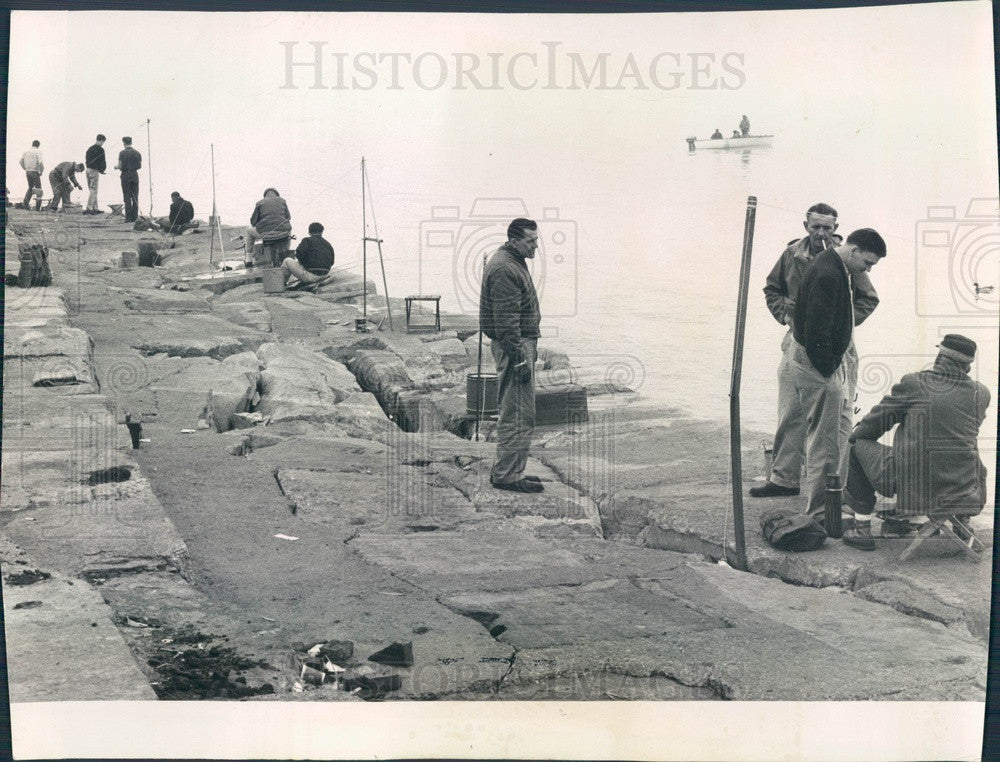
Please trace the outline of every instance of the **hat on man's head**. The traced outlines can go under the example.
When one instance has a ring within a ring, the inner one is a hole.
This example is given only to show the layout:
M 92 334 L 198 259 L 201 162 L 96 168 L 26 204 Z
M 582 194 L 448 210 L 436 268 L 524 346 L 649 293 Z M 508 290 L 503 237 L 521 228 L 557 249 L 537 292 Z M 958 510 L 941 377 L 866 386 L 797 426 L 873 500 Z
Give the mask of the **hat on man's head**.
M 941 353 L 959 360 L 970 363 L 974 360 L 977 347 L 976 343 L 972 340 L 964 336 L 957 334 L 946 334 L 938 345 Z
M 317 222 L 312 222 L 308 227 L 308 231 L 310 235 L 317 234 L 322 234 L 324 231 L 324 227 L 321 223 Z

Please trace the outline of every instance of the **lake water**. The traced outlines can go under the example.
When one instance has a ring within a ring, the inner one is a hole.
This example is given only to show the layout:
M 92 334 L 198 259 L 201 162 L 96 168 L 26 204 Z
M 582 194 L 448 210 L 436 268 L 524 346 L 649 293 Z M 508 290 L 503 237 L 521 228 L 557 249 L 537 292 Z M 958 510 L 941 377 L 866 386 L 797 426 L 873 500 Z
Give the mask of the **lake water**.
M 532 266 L 542 301 L 544 344 L 565 350 L 577 365 L 595 368 L 633 385 L 646 399 L 675 406 L 700 417 L 726 419 L 747 196 L 758 197 L 750 281 L 741 400 L 744 425 L 770 430 L 775 423 L 776 371 L 784 329 L 766 311 L 762 291 L 766 275 L 788 241 L 801 236 L 805 208 L 821 200 L 838 207 L 843 235 L 858 227 L 875 227 L 888 242 L 888 255 L 871 273 L 882 303 L 856 334 L 861 363 L 858 406 L 863 414 L 906 372 L 924 367 L 934 358 L 936 341 L 946 332 L 960 331 L 979 341 L 980 355 L 974 373 L 993 390 L 996 386 L 998 320 L 996 292 L 975 298 L 972 283 L 1000 285 L 996 200 L 985 197 L 970 208 L 969 187 L 982 187 L 979 168 L 958 161 L 950 174 L 928 183 L 914 157 L 922 148 L 918 140 L 899 146 L 898 159 L 883 155 L 873 164 L 876 148 L 859 139 L 844 139 L 832 154 L 839 158 L 809 168 L 809 136 L 778 135 L 771 149 L 689 153 L 683 139 L 629 153 L 627 144 L 618 160 L 590 163 L 586 187 L 560 187 L 558 176 L 524 178 L 534 196 L 501 195 L 492 183 L 454 187 L 449 195 L 386 187 L 384 168 L 369 165 L 390 294 L 440 293 L 444 310 L 475 312 L 483 253 L 495 250 L 511 217 L 526 214 L 539 220 L 542 245 Z M 353 199 L 356 240 L 337 241 L 338 265 L 360 269 L 361 209 Z M 331 210 L 289 202 L 302 228 L 311 218 L 329 219 Z M 953 239 L 945 248 L 918 245 L 928 232 L 947 231 Z M 369 245 L 368 274 L 382 288 L 377 249 Z M 928 207 L 954 207 L 954 219 L 947 219 L 947 210 L 930 210 L 941 219 L 928 219 Z M 505 176 L 500 186 L 508 192 L 517 185 Z M 850 166 L 864 166 L 864 172 L 839 171 Z M 983 432 L 996 431 L 994 416 Z M 353 181 L 360 187 L 360 166 Z

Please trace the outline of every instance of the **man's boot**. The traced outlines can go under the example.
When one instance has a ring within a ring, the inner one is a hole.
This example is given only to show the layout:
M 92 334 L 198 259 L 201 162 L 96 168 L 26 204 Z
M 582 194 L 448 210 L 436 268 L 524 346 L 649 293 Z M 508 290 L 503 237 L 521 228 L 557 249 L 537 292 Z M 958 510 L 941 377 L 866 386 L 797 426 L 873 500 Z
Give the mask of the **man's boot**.
M 845 545 L 866 551 L 874 551 L 876 547 L 874 539 L 871 533 L 871 519 L 864 520 L 860 515 L 856 515 L 854 526 L 846 530 L 843 534 L 842 539 Z

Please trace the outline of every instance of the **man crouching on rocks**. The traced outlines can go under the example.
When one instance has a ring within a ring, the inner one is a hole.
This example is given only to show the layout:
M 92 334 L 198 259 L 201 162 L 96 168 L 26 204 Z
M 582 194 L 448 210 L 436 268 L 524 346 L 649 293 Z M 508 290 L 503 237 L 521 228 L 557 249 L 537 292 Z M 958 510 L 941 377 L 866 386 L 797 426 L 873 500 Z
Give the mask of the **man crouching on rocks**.
M 540 312 L 537 294 L 530 274 L 525 263 L 525 258 L 534 258 L 538 243 L 537 223 L 529 219 L 517 218 L 510 223 L 507 232 L 508 240 L 489 259 L 484 270 L 480 301 L 480 325 L 482 333 L 490 339 L 499 378 L 499 414 L 497 428 L 497 456 L 490 475 L 491 485 L 498 489 L 530 493 L 540 492 L 544 489 L 537 477 L 525 477 L 524 472 L 535 422 L 534 364 L 537 356 L 537 340 L 539 336 Z

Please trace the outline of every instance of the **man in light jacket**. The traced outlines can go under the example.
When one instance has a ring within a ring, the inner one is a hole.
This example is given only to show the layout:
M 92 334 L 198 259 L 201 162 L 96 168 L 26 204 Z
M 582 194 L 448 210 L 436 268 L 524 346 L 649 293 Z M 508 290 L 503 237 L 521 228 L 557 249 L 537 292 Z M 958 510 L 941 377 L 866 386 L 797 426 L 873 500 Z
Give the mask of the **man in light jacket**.
M 39 212 L 41 205 L 42 189 L 40 177 L 44 169 L 39 140 L 33 140 L 31 148 L 25 151 L 20 160 L 20 164 L 26 174 L 28 185 L 28 190 L 24 198 L 23 205 L 27 209 L 33 196 L 36 200 L 35 210 Z
M 976 350 L 976 343 L 960 334 L 947 334 L 938 345 L 939 352 L 932 368 L 904 375 L 885 397 L 857 424 L 850 438 L 852 442 L 845 500 L 855 511 L 855 528 L 846 531 L 843 537 L 844 544 L 863 550 L 875 550 L 870 521 L 876 502 L 876 492 L 888 497 L 897 496 L 895 515 L 912 516 L 950 514 L 959 517 L 979 514 L 986 502 L 986 469 L 978 453 L 977 439 L 991 396 L 988 387 L 968 377 Z M 877 443 L 878 438 L 897 426 L 891 447 Z
M 497 427 L 497 453 L 490 477 L 491 485 L 498 489 L 530 493 L 543 491 L 543 486 L 536 478 L 524 476 L 535 420 L 534 364 L 537 356 L 540 316 L 538 296 L 524 259 L 534 258 L 538 243 L 538 233 L 536 221 L 518 217 L 509 224 L 507 232 L 508 240 L 489 259 L 484 270 L 480 300 L 480 325 L 482 333 L 491 339 L 491 350 L 495 359 L 499 378 L 499 413 Z

